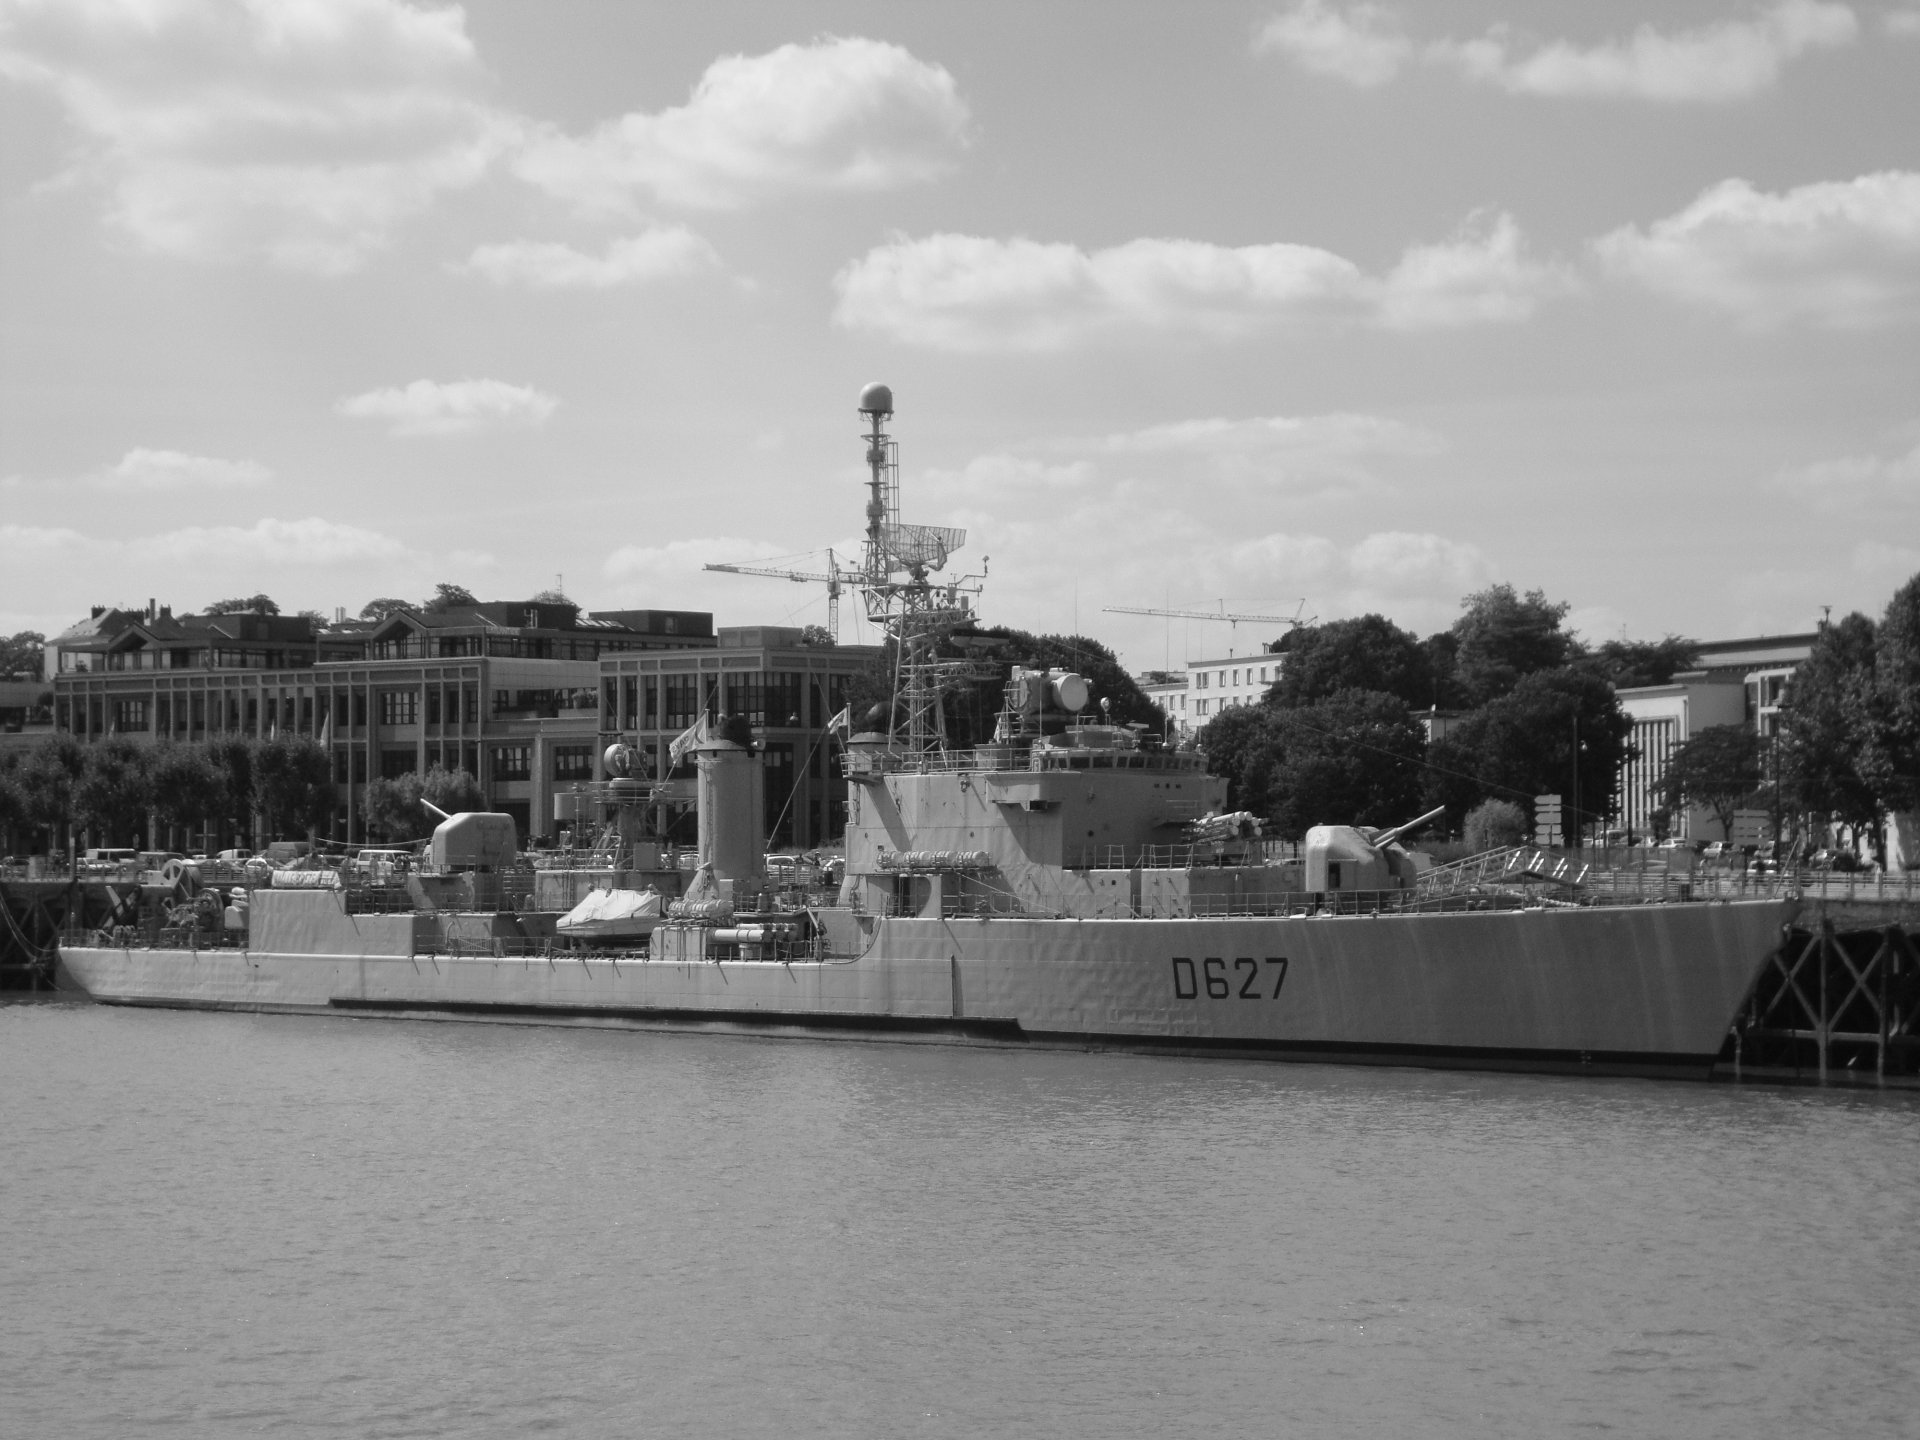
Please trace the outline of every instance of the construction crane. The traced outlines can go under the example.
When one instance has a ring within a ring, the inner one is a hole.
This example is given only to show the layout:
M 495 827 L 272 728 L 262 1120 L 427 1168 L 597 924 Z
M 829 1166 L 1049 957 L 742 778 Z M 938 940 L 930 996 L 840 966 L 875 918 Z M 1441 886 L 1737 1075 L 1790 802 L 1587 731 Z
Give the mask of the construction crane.
M 1237 636 L 1237 626 L 1240 622 L 1285 624 L 1294 627 L 1312 623 L 1316 617 L 1302 617 L 1306 601 L 1303 597 L 1292 616 L 1270 615 L 1226 612 L 1224 599 L 1217 602 L 1218 611 L 1154 607 L 1103 607 L 1105 613 L 1121 613 L 1196 620 L 1228 622 L 1230 626 L 1229 655 L 1233 653 L 1233 638 Z
M 843 565 L 833 550 L 828 548 L 826 573 L 761 566 L 724 563 L 705 564 L 704 570 L 746 575 L 781 578 L 797 583 L 825 583 L 828 594 L 828 629 L 837 645 L 839 637 L 839 600 L 843 586 L 859 582 L 864 572 Z

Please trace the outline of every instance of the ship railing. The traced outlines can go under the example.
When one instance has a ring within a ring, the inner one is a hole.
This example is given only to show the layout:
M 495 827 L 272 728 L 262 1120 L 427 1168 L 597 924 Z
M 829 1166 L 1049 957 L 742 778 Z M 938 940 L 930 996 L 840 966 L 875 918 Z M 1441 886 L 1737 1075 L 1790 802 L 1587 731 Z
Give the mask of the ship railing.
M 1124 869 L 1181 870 L 1229 865 L 1260 866 L 1280 864 L 1298 858 L 1297 843 L 1268 836 L 1257 839 L 1130 846 L 1122 845 L 1083 847 L 1077 869 Z

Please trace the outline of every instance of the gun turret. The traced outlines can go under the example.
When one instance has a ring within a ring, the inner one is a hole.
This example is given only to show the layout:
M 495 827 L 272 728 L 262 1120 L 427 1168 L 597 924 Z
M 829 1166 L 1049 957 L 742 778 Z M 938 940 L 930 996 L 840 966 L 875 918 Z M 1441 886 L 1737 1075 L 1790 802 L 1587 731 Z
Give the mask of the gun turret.
M 1446 806 L 1442 805 L 1404 824 L 1373 836 L 1371 842 L 1377 848 L 1384 848 L 1439 818 L 1444 814 Z

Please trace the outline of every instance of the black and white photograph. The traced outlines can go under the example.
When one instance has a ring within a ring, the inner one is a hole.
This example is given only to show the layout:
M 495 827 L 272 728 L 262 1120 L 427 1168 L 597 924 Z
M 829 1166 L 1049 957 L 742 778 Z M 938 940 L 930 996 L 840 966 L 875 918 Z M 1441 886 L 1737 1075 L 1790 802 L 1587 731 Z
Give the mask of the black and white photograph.
M 1436 1437 L 1900 1440 L 1920 1421 L 1920 0 L 709 0 L 0 0 L 0 1247 L 0 1435 L 68 1440 L 138 1437 Z

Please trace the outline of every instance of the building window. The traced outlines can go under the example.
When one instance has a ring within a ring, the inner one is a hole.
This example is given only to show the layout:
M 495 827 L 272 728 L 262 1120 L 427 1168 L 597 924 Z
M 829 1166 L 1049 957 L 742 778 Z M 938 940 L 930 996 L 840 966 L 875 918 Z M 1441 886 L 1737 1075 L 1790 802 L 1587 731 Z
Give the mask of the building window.
M 380 762 L 382 778 L 391 779 L 413 772 L 416 768 L 417 757 L 414 748 L 386 748 L 381 751 Z
M 114 701 L 113 718 L 114 727 L 121 732 L 146 730 L 147 724 L 147 701 L 143 698 Z
M 531 747 L 527 745 L 495 746 L 492 751 L 492 778 L 499 781 L 526 780 L 531 779 Z
M 592 778 L 592 747 L 588 745 L 560 745 L 553 748 L 552 778 L 556 780 L 585 780 Z
M 1208 712 L 1208 708 L 1209 702 L 1204 699 L 1196 700 L 1195 707 L 1195 714 L 1205 716 Z
M 367 722 L 367 698 L 365 690 L 354 690 L 352 697 L 352 724 L 356 727 L 364 727 Z
M 384 690 L 379 693 L 381 724 L 385 726 L 408 725 L 416 723 L 418 714 L 418 693 L 411 690 Z
M 691 724 L 701 708 L 702 684 L 699 675 L 670 675 L 665 678 L 665 713 L 663 721 L 664 728 L 679 729 Z
M 426 723 L 430 725 L 440 724 L 441 692 L 438 687 L 429 687 L 426 693 L 425 702 L 425 715 Z

